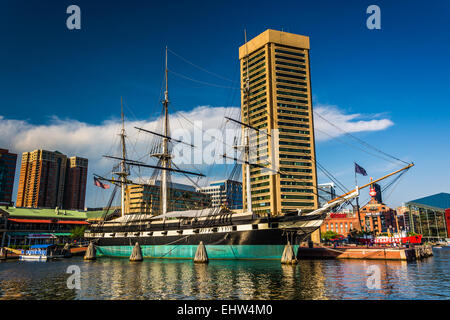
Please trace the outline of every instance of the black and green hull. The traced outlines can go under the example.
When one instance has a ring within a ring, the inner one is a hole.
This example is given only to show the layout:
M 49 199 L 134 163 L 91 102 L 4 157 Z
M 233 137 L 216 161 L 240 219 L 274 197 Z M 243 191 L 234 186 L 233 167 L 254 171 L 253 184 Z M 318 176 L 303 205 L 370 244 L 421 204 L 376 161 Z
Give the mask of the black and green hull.
M 212 232 L 183 235 L 143 236 L 101 237 L 97 239 L 96 247 L 98 256 L 120 257 L 129 257 L 135 244 L 139 243 L 144 258 L 193 259 L 199 243 L 202 241 L 206 248 L 209 259 L 280 259 L 282 255 L 285 245 L 289 242 L 294 245 L 295 253 L 297 250 L 298 244 L 318 227 L 305 227 L 300 230 L 290 229 L 271 228 L 260 230 L 259 229 L 242 231 L 216 232 Z

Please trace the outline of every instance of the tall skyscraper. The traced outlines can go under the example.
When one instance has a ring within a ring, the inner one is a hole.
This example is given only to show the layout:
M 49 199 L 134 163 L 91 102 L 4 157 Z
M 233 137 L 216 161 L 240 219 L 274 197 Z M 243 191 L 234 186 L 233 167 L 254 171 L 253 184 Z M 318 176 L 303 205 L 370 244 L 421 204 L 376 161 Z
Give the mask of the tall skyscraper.
M 0 149 L 0 204 L 11 205 L 12 201 L 12 194 L 15 174 L 17 157 L 17 154 L 11 153 L 5 149 Z
M 270 161 L 273 166 L 278 164 L 281 174 L 273 174 L 256 167 L 250 169 L 252 202 L 252 208 L 255 213 L 277 215 L 302 209 L 302 212 L 309 212 L 318 207 L 318 201 L 315 189 L 317 185 L 315 158 L 315 148 L 310 77 L 309 54 L 309 37 L 268 29 L 239 48 L 239 53 L 242 88 L 249 88 L 241 96 L 241 112 L 242 122 L 260 130 L 267 130 L 266 140 L 259 134 L 259 141 L 253 161 L 263 165 Z M 246 192 L 247 184 L 244 178 L 244 209 L 246 209 Z M 243 168 L 243 177 L 247 174 Z
M 66 177 L 64 193 L 64 209 L 84 209 L 85 205 L 85 200 L 86 188 L 88 165 L 88 160 L 84 158 L 74 156 L 69 158 L 66 173 Z
M 24 152 L 22 156 L 21 168 L 16 206 L 21 207 L 37 207 L 73 209 L 77 209 L 79 207 L 71 208 L 72 203 L 65 204 L 65 199 L 68 199 L 68 193 L 64 193 L 67 177 L 75 176 L 75 170 L 71 172 L 71 165 L 68 161 L 67 156 L 57 151 L 53 152 L 44 150 L 35 150 L 31 152 Z M 68 182 L 69 191 L 82 190 L 84 194 L 80 195 L 84 203 L 86 178 L 82 178 L 79 183 L 84 183 L 84 187 L 77 187 L 75 183 Z M 75 169 L 77 162 L 75 156 L 74 159 Z M 86 161 L 86 171 L 87 169 L 87 159 L 81 159 Z M 69 172 L 66 171 L 69 167 Z

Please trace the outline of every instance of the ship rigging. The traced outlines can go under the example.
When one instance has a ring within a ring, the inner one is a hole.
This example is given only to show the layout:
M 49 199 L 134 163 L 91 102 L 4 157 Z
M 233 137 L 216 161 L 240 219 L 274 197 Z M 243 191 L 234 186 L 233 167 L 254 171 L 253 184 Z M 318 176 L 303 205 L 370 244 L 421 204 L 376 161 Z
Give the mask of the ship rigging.
M 344 190 L 343 194 L 328 201 L 321 207 L 305 213 L 299 210 L 281 215 L 261 215 L 254 212 L 252 204 L 250 169 L 255 167 L 266 170 L 272 174 L 288 174 L 282 170 L 275 167 L 273 161 L 252 161 L 251 149 L 252 131 L 265 138 L 273 138 L 270 132 L 263 132 L 250 124 L 248 115 L 244 121 L 225 116 L 226 121 L 242 127 L 241 145 L 234 144 L 233 149 L 241 151 L 241 160 L 237 155 L 231 157 L 225 153 L 222 157 L 234 160 L 235 164 L 232 175 L 236 173 L 235 167 L 244 166 L 246 186 L 245 194 L 246 210 L 239 212 L 235 212 L 224 206 L 216 208 L 204 208 L 180 211 L 170 211 L 169 204 L 171 173 L 180 173 L 187 176 L 206 177 L 202 173 L 180 169 L 173 161 L 171 144 L 180 143 L 194 149 L 194 145 L 171 137 L 169 122 L 168 49 L 166 46 L 164 76 L 165 88 L 163 101 L 162 133 L 140 127 L 134 127 L 140 132 L 154 136 L 160 143 L 147 156 L 157 159 L 157 164 L 153 165 L 139 160 L 129 159 L 125 141 L 126 136 L 123 103 L 121 98 L 121 129 L 120 134 L 121 156 L 104 155 L 104 158 L 120 162 L 113 173 L 118 179 L 94 175 L 97 179 L 115 184 L 115 186 L 101 222 L 90 227 L 85 236 L 95 242 L 100 254 L 112 256 L 125 256 L 130 254 L 133 243 L 140 242 L 144 251 L 144 256 L 153 257 L 192 258 L 195 247 L 202 241 L 208 246 L 215 246 L 217 255 L 210 258 L 256 258 L 267 259 L 278 258 L 285 244 L 289 242 L 297 245 L 320 226 L 327 213 L 331 209 L 349 202 L 359 196 L 360 190 L 397 174 L 402 175 L 415 164 L 408 164 L 402 168 L 352 190 L 347 189 L 314 159 L 319 167 Z M 152 179 L 155 183 L 159 172 L 161 175 L 159 197 L 160 208 L 158 212 L 131 214 L 126 213 L 126 192 L 127 186 L 140 184 L 129 179 L 131 167 L 154 169 Z M 117 187 L 121 189 L 121 209 L 119 218 L 111 219 L 108 215 Z M 245 82 L 242 89 L 245 99 L 245 105 L 249 105 L 250 88 L 247 62 Z M 318 196 L 318 188 L 315 184 L 312 191 Z M 389 156 L 386 152 L 381 152 L 385 156 Z M 371 147 L 378 152 L 382 151 Z

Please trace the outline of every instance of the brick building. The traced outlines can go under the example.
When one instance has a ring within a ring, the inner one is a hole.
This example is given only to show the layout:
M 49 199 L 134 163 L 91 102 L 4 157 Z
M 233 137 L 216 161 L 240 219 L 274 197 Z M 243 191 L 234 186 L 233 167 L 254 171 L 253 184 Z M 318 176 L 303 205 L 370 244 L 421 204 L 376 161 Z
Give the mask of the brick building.
M 364 230 L 369 232 L 382 233 L 390 231 L 391 232 L 396 232 L 403 227 L 403 221 L 397 219 L 396 211 L 392 209 L 383 203 L 379 201 L 380 197 L 377 196 L 380 191 L 377 192 L 375 188 L 371 188 L 369 193 L 371 197 L 370 201 L 364 206 L 360 210 L 361 223 Z
M 324 220 L 321 226 L 320 230 L 322 234 L 328 231 L 332 231 L 344 236 L 345 237 L 350 234 L 351 229 L 360 230 L 358 222 L 358 218 L 351 214 L 345 213 L 330 213 Z

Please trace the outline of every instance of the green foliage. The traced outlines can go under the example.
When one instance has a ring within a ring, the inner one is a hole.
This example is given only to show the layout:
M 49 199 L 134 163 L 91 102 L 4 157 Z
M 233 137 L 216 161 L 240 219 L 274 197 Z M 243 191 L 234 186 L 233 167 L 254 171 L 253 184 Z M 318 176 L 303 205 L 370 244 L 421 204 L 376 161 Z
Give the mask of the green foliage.
M 322 239 L 326 241 L 330 240 L 331 239 L 335 238 L 340 235 L 339 234 L 333 231 L 329 231 L 325 232 L 322 236 Z
M 22 249 L 26 250 L 30 248 L 30 245 L 10 245 L 9 248 L 14 249 L 18 249 L 16 250 Z
M 410 231 L 410 233 L 409 231 L 407 235 L 410 236 L 416 236 L 420 234 L 414 232 Z
M 86 227 L 84 226 L 77 226 L 71 230 L 71 236 L 69 236 L 73 239 L 79 239 L 84 238 L 84 235 Z

